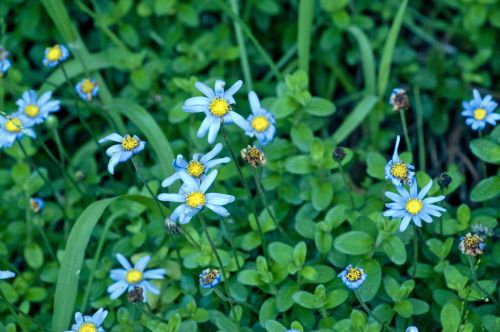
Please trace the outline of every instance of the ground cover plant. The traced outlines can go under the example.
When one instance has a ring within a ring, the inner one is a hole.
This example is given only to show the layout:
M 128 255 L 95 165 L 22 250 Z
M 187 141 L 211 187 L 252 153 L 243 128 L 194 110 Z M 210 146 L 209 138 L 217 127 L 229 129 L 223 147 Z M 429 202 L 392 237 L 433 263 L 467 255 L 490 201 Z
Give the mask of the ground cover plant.
M 500 331 L 499 289 L 500 247 L 498 243 L 500 136 L 498 104 L 500 97 L 500 2 L 496 0 L 385 1 L 347 0 L 119 0 L 113 1 L 3 0 L 0 11 L 0 331 L 100 332 L 105 331 L 267 331 L 271 332 L 300 331 Z

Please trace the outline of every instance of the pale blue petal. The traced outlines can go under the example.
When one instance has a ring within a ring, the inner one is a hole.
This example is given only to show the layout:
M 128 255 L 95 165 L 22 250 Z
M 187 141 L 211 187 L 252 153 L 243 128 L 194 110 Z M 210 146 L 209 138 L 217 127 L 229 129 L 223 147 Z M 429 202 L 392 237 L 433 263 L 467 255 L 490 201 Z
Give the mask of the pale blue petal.
M 186 199 L 184 195 L 171 193 L 163 193 L 158 195 L 158 199 L 162 201 L 175 202 L 181 203 L 185 202 Z
M 212 159 L 221 151 L 223 146 L 222 145 L 221 143 L 217 143 L 212 150 L 205 154 L 200 160 L 201 163 L 205 164 Z
M 217 121 L 212 121 L 209 128 L 208 138 L 208 142 L 209 144 L 213 144 L 216 138 L 221 125 L 219 120 Z
M 123 137 L 117 134 L 117 133 L 113 133 L 99 140 L 99 143 L 102 143 L 106 141 L 112 141 L 121 143 Z
M 213 204 L 216 205 L 224 205 L 235 201 L 235 197 L 231 195 L 216 193 L 207 193 L 206 196 L 207 203 Z
M 218 173 L 218 171 L 217 170 L 213 170 L 204 178 L 199 187 L 199 191 L 203 193 L 205 193 L 212 184 L 214 181 Z
M 128 270 L 132 269 L 132 267 L 128 260 L 121 254 L 119 252 L 116 256 L 116 257 L 119 262 L 123 267 L 124 268 L 128 271 Z
M 201 82 L 197 82 L 196 84 L 195 82 L 195 87 L 207 97 L 211 99 L 213 99 L 215 96 L 214 91 L 209 87 L 205 84 Z
M 144 269 L 147 265 L 151 259 L 151 256 L 147 255 L 143 257 L 140 260 L 135 263 L 134 268 L 134 269 L 138 270 L 142 272 L 144 271 Z
M 215 205 L 207 203 L 206 206 L 208 208 L 217 214 L 223 217 L 226 217 L 230 215 L 228 211 L 223 207 L 218 205 Z
M 427 193 L 428 193 L 432 186 L 433 181 L 431 179 L 428 184 L 423 188 L 422 189 L 418 195 L 418 199 L 420 200 L 424 200 L 423 199 Z M 416 181 L 414 181 L 415 185 L 416 187 Z

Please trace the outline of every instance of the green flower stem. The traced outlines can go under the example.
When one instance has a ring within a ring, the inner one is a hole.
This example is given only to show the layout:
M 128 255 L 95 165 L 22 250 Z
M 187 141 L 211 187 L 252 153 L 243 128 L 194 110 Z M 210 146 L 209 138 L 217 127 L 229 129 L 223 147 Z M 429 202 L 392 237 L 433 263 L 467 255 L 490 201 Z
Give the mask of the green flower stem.
M 418 235 L 417 231 L 418 231 L 417 227 L 414 223 L 413 226 L 413 239 L 414 257 L 414 261 L 412 275 L 414 279 L 416 276 L 417 267 L 418 261 Z
M 234 243 L 232 235 L 230 231 L 229 222 L 228 224 L 227 219 L 222 217 L 221 219 L 222 219 L 225 229 L 226 229 L 228 241 L 232 250 L 233 256 L 236 262 L 236 263 L 238 270 L 238 272 L 241 268 L 241 266 L 239 262 L 237 252 Z
M 461 325 L 463 320 L 464 320 L 464 316 L 466 309 L 468 301 L 468 297 L 472 289 L 470 285 L 469 286 L 467 290 L 467 293 L 463 302 L 461 310 L 460 318 L 458 326 L 456 332 L 459 332 L 460 328 Z
M 58 262 L 57 257 L 49 241 L 46 233 L 42 226 L 41 227 L 40 216 L 36 214 L 36 218 L 34 223 L 35 227 L 39 233 L 42 238 L 43 241 L 48 250 L 51 257 L 54 262 Z
M 145 303 L 138 303 L 133 306 L 136 307 L 140 310 L 138 311 L 140 311 L 145 314 L 151 318 L 162 322 L 168 325 L 169 321 L 161 317 L 156 315 L 153 313 L 151 308 L 147 302 Z M 145 306 L 147 309 L 147 310 L 144 308 Z
M 426 170 L 426 161 L 425 157 L 426 155 L 426 146 L 424 137 L 423 118 L 423 109 L 421 99 L 420 91 L 418 87 L 415 87 L 414 93 L 415 95 L 415 107 L 417 123 L 418 142 L 419 162 L 420 169 L 425 172 Z
M 220 130 L 221 130 L 226 146 L 230 153 L 232 159 L 236 167 L 240 177 L 241 182 L 243 186 L 246 191 L 252 207 L 252 211 L 255 217 L 257 228 L 263 246 L 264 256 L 269 257 L 268 253 L 267 242 L 258 218 L 258 214 L 257 214 L 255 202 L 245 179 L 240 165 L 239 164 L 238 160 L 233 151 L 230 143 L 224 128 L 224 124 L 221 124 Z
M 359 302 L 368 315 L 372 316 L 375 320 L 379 322 L 383 327 L 389 331 L 393 331 L 393 329 L 389 326 L 382 320 L 375 315 L 369 308 L 367 305 L 362 299 L 357 289 L 354 289 L 354 293 Z
M 442 214 L 440 217 L 440 235 L 443 236 L 444 234 L 443 225 L 444 221 L 443 216 Z M 444 195 L 444 189 L 442 188 L 440 189 L 441 195 Z M 441 204 L 441 202 L 437 203 L 440 204 Z
M 351 204 L 353 209 L 356 209 L 354 198 L 353 198 L 351 190 L 349 188 L 349 184 L 346 176 L 343 170 L 343 166 L 342 166 L 341 162 L 338 162 L 339 166 L 339 170 L 344 181 L 346 188 L 349 193 L 350 201 L 351 199 Z
M 276 227 L 284 238 L 289 242 L 291 242 L 291 240 L 279 223 L 274 215 L 271 210 L 260 181 L 260 176 L 258 172 L 257 168 L 253 168 L 253 174 L 257 190 L 263 204 L 265 208 L 272 220 Z
M 3 293 L 0 288 L 0 301 L 4 303 L 8 308 L 12 315 L 16 317 L 19 322 L 19 316 L 22 316 L 30 321 L 34 324 L 42 331 L 50 332 L 49 330 L 42 325 L 37 321 L 29 316 L 16 306 L 10 303 L 7 299 L 4 293 Z
M 67 156 L 67 154 L 62 143 L 60 136 L 57 130 L 58 129 L 52 129 L 52 131 L 51 131 L 59 153 L 60 161 L 61 164 L 64 169 L 65 160 L 65 156 Z
M 474 284 L 479 290 L 485 294 L 487 298 L 491 300 L 497 305 L 498 305 L 498 303 L 496 299 L 492 296 L 489 295 L 484 288 L 479 285 L 476 270 L 477 266 L 475 261 L 475 257 L 467 255 L 469 262 L 472 275 Z
M 230 303 L 232 303 L 240 305 L 248 309 L 257 314 L 260 313 L 254 307 L 245 302 L 243 302 L 237 301 L 231 298 L 226 297 L 219 288 L 218 284 L 214 289 L 214 291 L 219 298 L 224 301 Z
M 399 111 L 404 136 L 407 148 L 411 155 L 413 161 L 413 156 L 412 147 L 408 132 L 408 129 L 406 121 L 405 111 L 404 110 L 400 110 L 402 111 Z
M 66 213 L 65 208 L 63 204 L 60 200 L 60 198 L 58 194 L 52 185 L 52 184 L 39 169 L 34 162 L 30 156 L 29 156 L 20 140 L 16 140 L 21 150 L 25 157 L 28 161 L 33 169 L 35 169 L 35 171 L 42 179 L 49 188 L 54 196 L 56 204 L 59 206 L 62 212 L 65 219 L 69 221 L 69 218 Z
M 245 42 L 241 27 L 234 19 L 233 21 L 234 29 L 238 45 L 240 52 L 240 56 L 241 64 L 245 81 L 248 87 L 249 91 L 253 90 L 253 83 L 248 58 Z M 240 17 L 238 5 L 238 0 L 230 0 L 230 5 L 233 12 L 235 16 Z

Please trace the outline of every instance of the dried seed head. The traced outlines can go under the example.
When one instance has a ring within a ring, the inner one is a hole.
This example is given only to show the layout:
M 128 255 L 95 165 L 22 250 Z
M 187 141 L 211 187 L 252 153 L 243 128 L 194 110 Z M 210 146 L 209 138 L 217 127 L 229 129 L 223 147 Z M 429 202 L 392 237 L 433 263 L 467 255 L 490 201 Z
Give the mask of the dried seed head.
M 407 110 L 410 106 L 409 100 L 406 91 L 403 89 L 397 88 L 395 89 L 394 89 L 390 97 L 390 103 L 394 111 L 398 112 Z
M 444 173 L 441 173 L 438 179 L 438 183 L 441 189 L 445 189 L 448 188 L 448 187 L 452 181 L 452 179 L 447 173 L 443 172 Z
M 177 236 L 181 234 L 182 232 L 181 228 L 175 223 L 173 222 L 167 217 L 164 222 L 165 228 L 168 233 L 172 235 Z
M 141 287 L 134 287 L 128 294 L 128 302 L 131 303 L 141 303 L 144 301 L 143 292 L 143 288 Z
M 469 256 L 477 256 L 483 254 L 483 248 L 484 250 L 485 245 L 484 241 L 482 237 L 476 234 L 467 233 L 465 237 L 460 238 L 459 248 L 462 253 Z
M 252 146 L 248 145 L 247 148 L 241 150 L 240 154 L 243 160 L 245 160 L 250 166 L 254 167 L 263 166 L 265 165 L 267 161 L 264 152 L 259 148 L 255 146 Z
M 336 147 L 332 154 L 333 159 L 339 163 L 340 163 L 345 159 L 346 155 L 345 150 L 340 147 Z

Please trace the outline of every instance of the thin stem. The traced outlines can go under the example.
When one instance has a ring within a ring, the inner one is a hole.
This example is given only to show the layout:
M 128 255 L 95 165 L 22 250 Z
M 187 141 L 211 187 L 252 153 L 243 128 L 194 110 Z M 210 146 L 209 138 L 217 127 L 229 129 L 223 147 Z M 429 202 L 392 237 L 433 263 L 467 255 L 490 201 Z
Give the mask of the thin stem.
M 471 286 L 469 286 L 463 303 L 462 306 L 460 317 L 460 320 L 458 325 L 457 330 L 456 332 L 459 332 L 461 324 L 464 319 L 464 315 L 466 310 L 466 308 L 468 301 L 468 297 L 471 291 Z
M 440 218 L 440 235 L 443 236 L 444 234 L 443 226 L 444 220 L 443 215 L 441 215 Z M 439 190 L 441 191 L 441 195 L 444 195 L 444 189 L 442 188 Z M 439 204 L 441 204 L 440 202 Z
M 415 107 L 417 123 L 418 145 L 419 159 L 419 163 L 421 170 L 426 171 L 426 158 L 425 160 L 426 152 L 426 146 L 424 138 L 423 117 L 423 109 L 421 99 L 419 87 L 415 87 L 414 91 L 415 97 Z
M 349 184 L 347 180 L 346 176 L 343 170 L 343 167 L 341 163 L 342 162 L 338 162 L 339 166 L 339 170 L 346 186 L 347 191 L 349 192 L 349 196 L 351 201 L 352 208 L 354 209 L 356 208 L 354 199 L 352 195 L 351 191 L 349 188 Z
M 131 159 L 134 167 L 138 176 L 155 202 L 158 209 L 163 219 L 166 219 L 166 216 L 157 198 L 149 185 L 146 181 L 138 165 L 134 156 Z
M 240 52 L 240 59 L 244 77 L 249 91 L 253 90 L 253 83 L 248 58 L 245 42 L 241 27 L 234 19 L 233 21 L 234 29 L 238 45 Z M 239 12 L 238 4 L 237 0 L 230 0 L 230 5 L 232 10 L 237 17 L 240 17 Z
M 224 128 L 224 124 L 221 124 L 220 131 L 221 129 L 226 146 L 230 153 L 232 159 L 237 169 L 242 184 L 247 193 L 249 200 L 250 200 L 253 213 L 254 214 L 258 232 L 263 246 L 263 250 L 266 257 L 269 257 L 267 253 L 268 249 L 267 248 L 267 242 L 264 235 L 262 228 L 259 221 L 257 212 L 255 202 L 245 179 L 240 165 L 233 151 L 226 132 Z
M 169 322 L 169 321 L 163 318 L 156 315 L 152 312 L 151 308 L 147 302 L 144 304 L 145 303 L 140 303 L 136 304 L 140 311 L 153 319 L 160 321 L 166 324 L 170 323 Z M 144 306 L 146 306 L 147 310 L 144 309 Z
M 34 224 L 41 236 L 44 243 L 48 250 L 51 257 L 52 257 L 53 261 L 57 262 L 57 258 L 55 253 L 52 247 L 44 230 L 42 226 L 40 225 L 39 220 L 39 216 L 36 217 L 38 218 L 34 223 Z
M 0 290 L 0 301 L 7 305 L 8 309 L 11 313 L 12 315 L 16 316 L 16 317 L 19 322 L 19 315 L 20 315 L 32 322 L 34 324 L 42 331 L 50 332 L 50 331 L 34 319 L 32 318 L 21 310 L 16 306 L 10 303 L 1 289 Z
M 258 310 L 257 310 L 252 306 L 247 303 L 238 301 L 227 297 L 222 293 L 220 289 L 219 289 L 217 285 L 214 289 L 215 292 L 218 297 L 222 300 L 226 302 L 231 303 L 237 304 L 242 306 L 253 311 L 253 312 L 258 314 Z
M 272 220 L 275 225 L 281 234 L 283 236 L 290 242 L 291 240 L 287 234 L 285 232 L 277 220 L 277 219 L 274 215 L 271 210 L 265 194 L 261 185 L 260 178 L 257 168 L 253 168 L 253 174 L 258 193 L 265 208 Z
M 221 218 L 224 224 L 227 234 L 227 236 L 230 246 L 231 247 L 234 259 L 235 259 L 238 270 L 242 269 L 241 268 L 241 266 L 239 262 L 237 252 L 234 243 L 233 238 L 230 231 L 229 224 L 226 219 L 227 218 Z
M 414 223 L 413 226 L 413 240 L 414 258 L 414 262 L 412 274 L 413 278 L 417 277 L 416 276 L 417 267 L 418 261 L 418 238 L 417 227 Z
M 402 111 L 399 111 L 400 115 L 401 123 L 402 124 L 403 132 L 407 148 L 407 149 L 410 153 L 413 160 L 413 155 L 411 142 L 409 137 L 407 124 L 406 121 L 405 111 L 404 110 L 400 110 Z
M 65 161 L 64 156 L 67 155 L 66 153 L 59 134 L 57 130 L 55 128 L 51 130 L 58 149 L 60 160 L 60 162 L 63 168 L 64 168 L 64 163 Z
M 377 321 L 384 326 L 387 330 L 392 331 L 394 330 L 389 326 L 382 320 L 379 318 L 373 313 L 362 299 L 357 289 L 354 289 L 354 293 L 356 296 L 359 302 L 363 308 L 367 313 L 367 314 L 371 316 Z
M 469 261 L 471 271 L 474 283 L 477 288 L 486 295 L 487 298 L 492 300 L 497 306 L 498 304 L 498 303 L 496 299 L 492 296 L 490 296 L 486 290 L 479 285 L 477 276 L 476 271 L 477 265 L 476 267 L 475 261 L 475 257 L 471 256 L 467 256 Z

